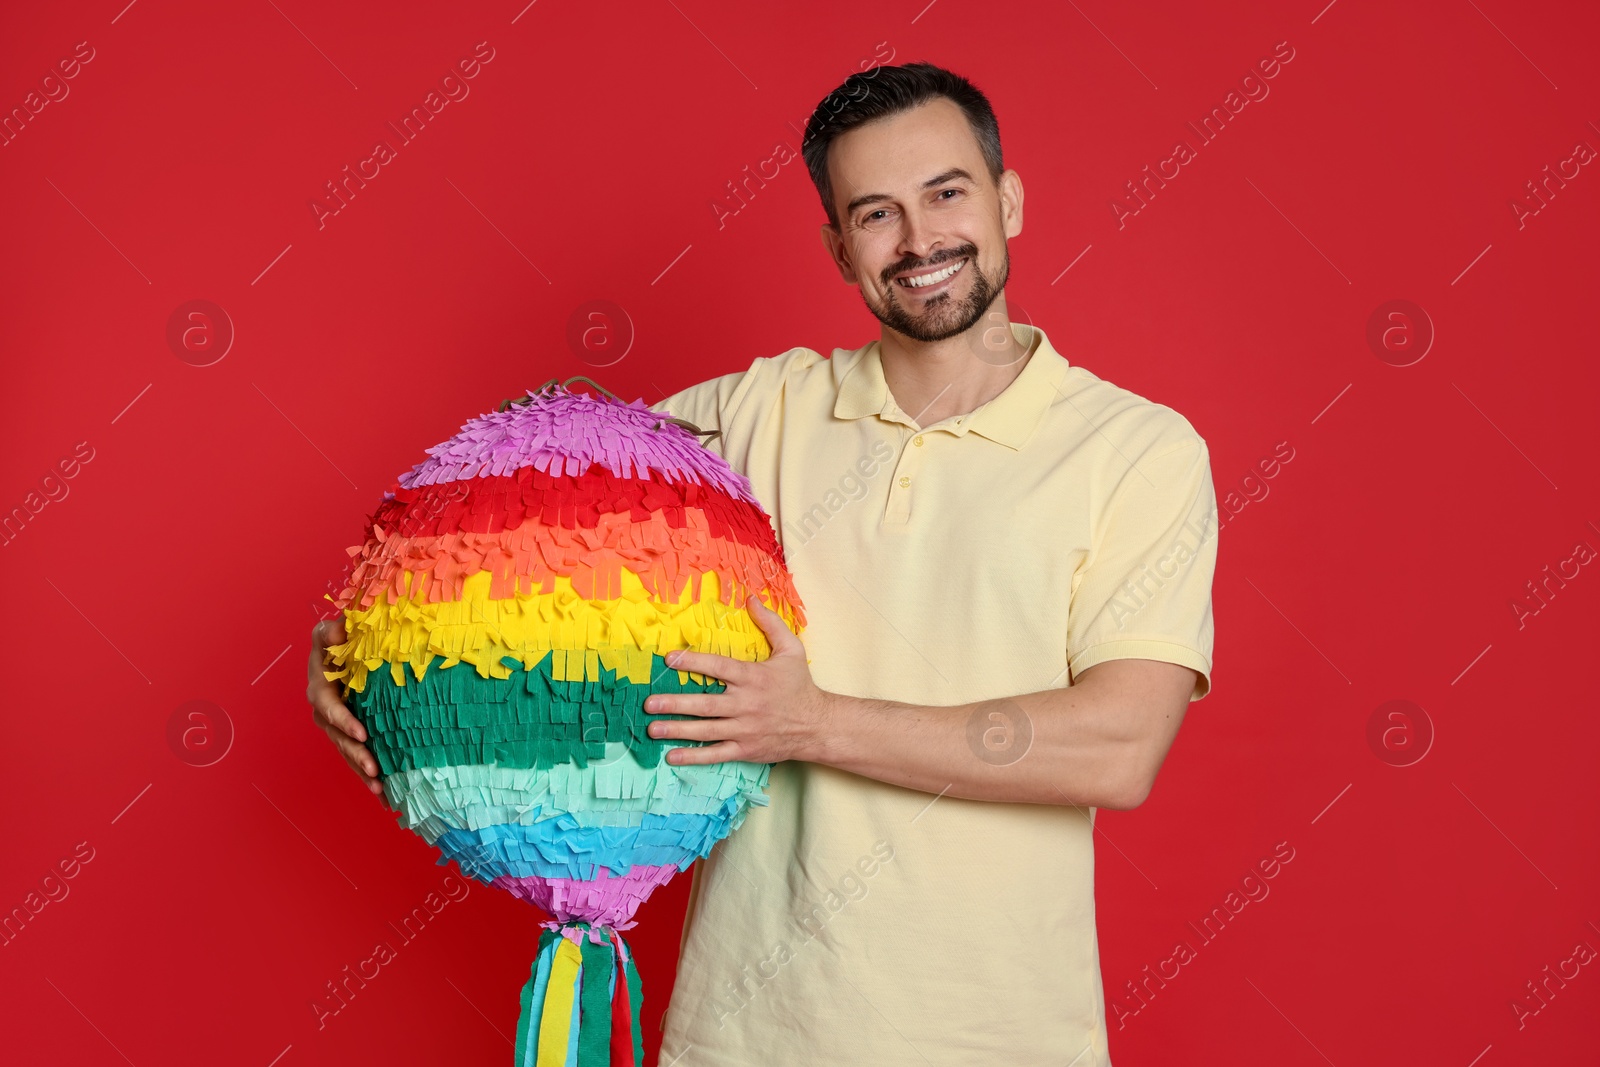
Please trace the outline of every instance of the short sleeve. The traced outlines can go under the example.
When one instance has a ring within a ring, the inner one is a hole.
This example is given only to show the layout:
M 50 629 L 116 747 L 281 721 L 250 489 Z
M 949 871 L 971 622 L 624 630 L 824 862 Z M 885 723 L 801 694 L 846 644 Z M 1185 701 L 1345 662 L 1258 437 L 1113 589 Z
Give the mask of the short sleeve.
M 1068 615 L 1068 664 L 1074 678 L 1093 665 L 1112 659 L 1133 658 L 1160 660 L 1190 667 L 1199 673 L 1190 701 L 1199 700 L 1209 693 L 1214 635 L 1211 595 L 1217 548 L 1217 513 L 1207 445 L 1198 435 L 1153 456 L 1142 456 L 1118 481 L 1100 512 L 1095 541 L 1076 578 Z
M 702 430 L 724 430 L 727 417 L 730 413 L 734 399 L 741 391 L 741 387 L 750 372 L 746 370 L 709 379 L 670 395 L 651 406 L 651 410 L 691 422 Z
M 728 458 L 728 444 L 736 429 L 736 419 L 762 369 L 763 358 L 758 358 L 745 370 L 707 379 L 651 404 L 650 410 L 690 422 L 702 430 L 717 430 L 718 436 L 705 438 L 706 446 L 723 458 Z
M 720 454 L 741 471 L 753 438 L 771 417 L 773 406 L 781 401 L 785 383 L 792 372 L 812 365 L 822 357 L 808 349 L 795 348 L 777 356 L 756 358 L 746 370 L 709 379 L 668 396 L 651 406 L 651 410 L 694 423 L 701 431 L 716 430 L 719 436 L 708 439 L 707 446 Z

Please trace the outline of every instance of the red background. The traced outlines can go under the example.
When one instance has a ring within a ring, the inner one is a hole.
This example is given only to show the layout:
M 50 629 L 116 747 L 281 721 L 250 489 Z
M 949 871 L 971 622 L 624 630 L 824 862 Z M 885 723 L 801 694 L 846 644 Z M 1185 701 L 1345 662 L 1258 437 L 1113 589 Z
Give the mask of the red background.
M 362 790 L 310 721 L 303 694 L 312 606 L 386 484 L 467 418 L 528 387 L 611 360 L 568 347 L 568 318 L 587 300 L 620 304 L 636 332 L 625 358 L 594 373 L 619 393 L 649 399 L 795 346 L 856 348 L 878 327 L 821 251 L 819 202 L 797 158 L 720 225 L 712 202 L 797 133 L 819 98 L 865 61 L 929 59 L 967 75 L 990 95 L 1028 199 L 1007 296 L 1072 362 L 1185 414 L 1209 442 L 1218 494 L 1230 508 L 1215 579 L 1215 692 L 1195 707 L 1147 804 L 1099 816 L 1099 924 L 1113 1054 L 1117 1064 L 1557 1064 L 1593 1062 L 1600 1026 L 1600 967 L 1590 963 L 1520 1023 L 1511 1002 L 1584 943 L 1600 949 L 1593 656 L 1600 577 L 1578 561 L 1600 547 L 1593 323 L 1600 174 L 1589 164 L 1520 225 L 1511 201 L 1582 142 L 1600 148 L 1595 9 L 1573 2 L 1167 4 L 739 3 L 243 4 L 111 2 L 9 11 L 0 38 L 0 106 L 10 112 L 83 40 L 95 55 L 0 153 L 5 221 L 1 507 L 20 507 L 80 441 L 94 456 L 3 548 L 11 675 L 0 787 L 8 827 L 0 907 L 19 907 L 80 841 L 94 856 L 0 951 L 7 1061 L 104 1064 L 504 1062 L 540 915 L 481 886 L 448 907 L 321 1031 L 308 1003 L 442 881 L 428 849 Z M 469 88 L 321 228 L 308 205 L 482 41 L 495 51 Z M 1295 55 L 1213 143 L 1120 227 L 1110 203 L 1283 40 Z M 644 907 L 637 932 L 653 1058 L 689 880 L 683 876 Z M 1374 309 L 1397 298 L 1422 307 L 1437 335 L 1423 359 L 1403 368 L 1365 336 Z M 165 336 L 179 305 L 199 298 L 222 308 L 236 337 L 209 367 Z M 1211 944 L 1190 929 L 1282 841 L 1295 855 Z M 234 733 L 220 762 L 191 766 L 167 724 L 192 699 L 220 706 L 188 751 Z M 1197 955 L 1141 1005 L 1124 986 L 1182 939 Z M 1369 742 L 1368 719 L 1390 699 L 1420 706 L 1386 741 Z M 1519 618 L 1512 602 L 1565 559 L 1572 578 Z M 1294 459 L 1245 481 L 1285 441 Z M 1426 730 L 1434 737 L 1420 762 L 1395 766 Z

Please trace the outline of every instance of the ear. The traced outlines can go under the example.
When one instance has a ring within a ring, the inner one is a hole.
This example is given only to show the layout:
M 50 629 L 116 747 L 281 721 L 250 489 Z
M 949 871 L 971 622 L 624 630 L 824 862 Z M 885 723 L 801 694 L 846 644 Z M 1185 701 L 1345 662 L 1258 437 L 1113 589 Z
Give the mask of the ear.
M 1021 234 L 1023 226 L 1023 191 L 1020 175 L 1014 169 L 1007 169 L 1001 175 L 999 181 L 999 192 L 1001 199 L 1002 220 L 1005 236 L 1009 239 Z
M 820 228 L 820 237 L 825 248 L 839 271 L 844 282 L 853 286 L 858 284 L 856 274 L 847 257 L 842 236 L 838 230 L 830 223 L 825 223 Z

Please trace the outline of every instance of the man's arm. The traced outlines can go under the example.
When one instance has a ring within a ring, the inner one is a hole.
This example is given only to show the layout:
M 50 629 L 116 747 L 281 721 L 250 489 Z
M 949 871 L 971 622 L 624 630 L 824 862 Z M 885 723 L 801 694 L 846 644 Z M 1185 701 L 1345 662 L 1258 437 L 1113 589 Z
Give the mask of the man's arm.
M 905 787 L 975 799 L 1132 809 L 1147 797 L 1191 701 L 1208 693 L 1211 638 L 1210 589 L 1216 559 L 1215 503 L 1206 445 L 1191 429 L 1174 447 L 1163 446 L 1129 467 L 1099 515 L 1099 535 L 1071 604 L 1066 649 L 1075 685 L 946 708 L 861 699 L 823 692 L 812 681 L 800 640 L 756 599 L 749 608 L 766 633 L 774 654 L 758 664 L 689 652 L 668 662 L 729 683 L 723 694 L 649 697 L 646 710 L 701 715 L 700 721 L 653 723 L 654 736 L 722 742 L 669 753 L 671 762 L 810 760 Z
M 671 750 L 666 758 L 677 765 L 737 760 L 768 762 L 796 759 L 823 764 L 907 788 L 970 799 L 1131 809 L 1144 802 L 1179 728 L 1198 674 L 1191 668 L 1158 660 L 1116 659 L 1088 668 L 1074 686 L 954 706 L 928 706 L 857 698 L 824 692 L 812 682 L 803 645 L 774 612 L 752 599 L 750 609 L 774 648 L 770 658 L 755 664 L 706 653 L 680 652 L 668 656 L 669 665 L 723 679 L 728 687 L 719 694 L 651 695 L 646 703 L 647 712 L 696 715 L 696 719 L 652 722 L 651 736 L 716 742 Z
M 1126 810 L 1144 803 L 1178 731 L 1197 675 L 1192 668 L 1155 660 L 1112 660 L 1089 669 L 1075 686 L 951 707 L 930 707 L 841 697 L 831 726 L 811 760 L 903 787 L 971 799 L 1046 804 L 1072 804 Z

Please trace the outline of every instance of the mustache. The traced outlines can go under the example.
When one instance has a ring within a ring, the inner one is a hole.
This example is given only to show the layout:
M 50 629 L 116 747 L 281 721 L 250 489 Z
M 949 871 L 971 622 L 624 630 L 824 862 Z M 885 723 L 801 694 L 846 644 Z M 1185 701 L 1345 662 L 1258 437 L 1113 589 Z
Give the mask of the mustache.
M 895 276 L 910 271 L 924 270 L 962 258 L 976 259 L 978 250 L 970 244 L 935 256 L 927 261 L 907 261 L 893 266 L 884 273 L 882 280 L 886 287 L 892 284 Z

